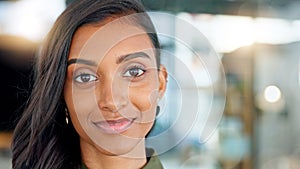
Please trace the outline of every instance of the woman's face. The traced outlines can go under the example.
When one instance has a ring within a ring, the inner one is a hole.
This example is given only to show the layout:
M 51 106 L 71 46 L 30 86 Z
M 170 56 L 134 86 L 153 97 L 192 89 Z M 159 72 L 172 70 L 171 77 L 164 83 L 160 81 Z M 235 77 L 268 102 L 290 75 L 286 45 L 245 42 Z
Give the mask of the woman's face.
M 71 119 L 74 126 L 80 137 L 81 146 L 94 147 L 102 153 L 121 155 L 130 152 L 134 147 L 140 143 L 151 128 L 155 119 L 157 102 L 160 97 L 162 97 L 165 91 L 167 74 L 164 67 L 160 66 L 160 72 L 157 68 L 155 54 L 155 50 L 148 35 L 141 28 L 120 22 L 113 22 L 111 23 L 107 20 L 96 26 L 94 25 L 85 25 L 79 28 L 75 33 L 72 40 L 68 61 L 67 75 L 64 90 L 64 96 Z

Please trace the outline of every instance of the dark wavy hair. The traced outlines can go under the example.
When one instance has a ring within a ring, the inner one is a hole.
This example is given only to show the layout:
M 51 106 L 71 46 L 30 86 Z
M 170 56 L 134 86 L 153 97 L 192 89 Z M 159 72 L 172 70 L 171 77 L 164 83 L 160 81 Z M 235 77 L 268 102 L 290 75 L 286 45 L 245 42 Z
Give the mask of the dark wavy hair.
M 66 125 L 65 103 L 63 96 L 63 90 L 67 68 L 67 60 L 73 35 L 80 26 L 87 24 L 96 24 L 110 17 L 119 17 L 135 13 L 144 13 L 145 10 L 142 4 L 136 0 L 79 0 L 70 4 L 57 20 L 49 33 L 45 42 L 36 60 L 35 75 L 35 81 L 31 95 L 27 103 L 26 108 L 15 129 L 12 145 L 12 165 L 13 169 L 80 169 L 82 164 L 79 137 L 71 122 Z M 146 30 L 153 44 L 154 48 L 159 49 L 160 47 L 154 27 L 148 15 L 141 20 L 132 21 Z M 160 65 L 159 53 L 158 49 L 156 55 L 157 65 Z

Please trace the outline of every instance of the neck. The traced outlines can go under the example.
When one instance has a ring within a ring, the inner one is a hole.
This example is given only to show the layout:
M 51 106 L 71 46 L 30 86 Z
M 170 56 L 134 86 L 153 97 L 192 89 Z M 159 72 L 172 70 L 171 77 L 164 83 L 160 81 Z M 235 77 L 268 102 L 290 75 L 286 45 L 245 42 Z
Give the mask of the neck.
M 120 168 L 124 169 L 128 169 L 141 168 L 145 165 L 147 160 L 146 159 L 145 144 L 144 140 L 141 140 L 131 151 L 125 154 L 121 155 L 112 155 L 107 153 L 103 153 L 103 151 L 99 150 L 99 148 L 94 145 L 83 143 L 81 140 L 81 150 L 82 158 L 84 163 L 88 168 L 89 169 L 120 169 Z

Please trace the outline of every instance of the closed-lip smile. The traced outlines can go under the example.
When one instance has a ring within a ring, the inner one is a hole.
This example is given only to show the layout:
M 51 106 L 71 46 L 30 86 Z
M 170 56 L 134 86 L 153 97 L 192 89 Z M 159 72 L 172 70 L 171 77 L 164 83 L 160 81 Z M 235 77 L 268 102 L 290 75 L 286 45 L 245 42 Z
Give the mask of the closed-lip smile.
M 121 133 L 125 131 L 130 128 L 133 123 L 135 119 L 136 118 L 120 118 L 122 119 L 111 120 L 107 120 L 96 122 L 93 123 L 104 132 L 107 133 L 112 134 Z

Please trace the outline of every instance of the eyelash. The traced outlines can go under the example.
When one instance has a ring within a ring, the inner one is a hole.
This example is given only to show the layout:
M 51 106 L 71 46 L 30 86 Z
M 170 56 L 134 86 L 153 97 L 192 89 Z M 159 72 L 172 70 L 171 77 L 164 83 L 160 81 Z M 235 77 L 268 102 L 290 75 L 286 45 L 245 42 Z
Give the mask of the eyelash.
M 147 71 L 143 66 L 139 65 L 134 65 L 130 67 L 126 69 L 127 70 L 123 73 L 123 77 L 128 78 L 131 80 L 137 80 L 137 79 L 142 77 L 146 72 Z M 74 78 L 74 81 L 80 84 L 86 84 L 94 82 L 98 80 L 98 77 L 90 73 L 84 72 L 80 72 L 78 76 L 77 74 Z M 130 71 L 136 71 L 137 69 L 137 72 L 134 72 L 139 74 L 135 75 L 130 74 Z M 90 78 L 88 79 L 82 79 L 84 78 Z
M 98 77 L 89 73 L 85 73 L 81 72 L 79 75 L 75 76 L 74 80 L 77 82 L 82 84 L 87 83 L 94 82 L 92 81 L 97 81 L 98 79 Z M 85 81 L 81 78 L 84 78 L 84 76 L 89 76 L 89 77 L 88 81 Z
M 142 66 L 140 65 L 134 65 L 130 67 L 126 69 L 126 70 L 123 75 L 123 77 L 127 77 L 133 80 L 140 78 L 145 74 L 147 70 Z M 132 75 L 131 76 L 130 71 L 134 71 L 132 70 L 138 70 L 138 75 L 134 76 L 136 75 Z M 141 71 L 143 72 L 140 72 Z M 126 75 L 127 74 L 129 75 Z

